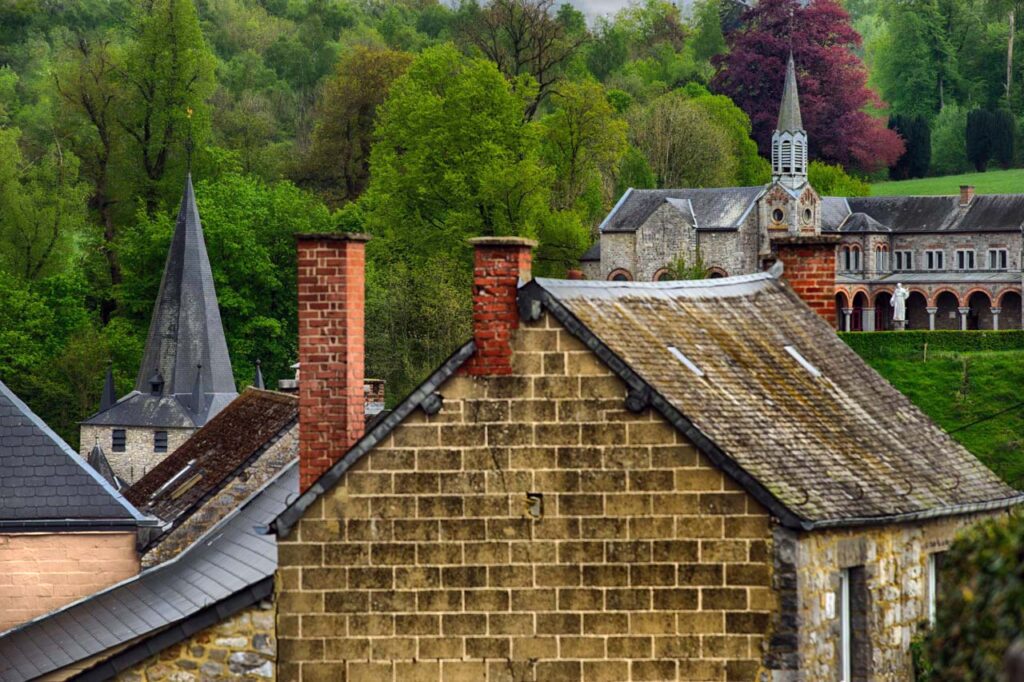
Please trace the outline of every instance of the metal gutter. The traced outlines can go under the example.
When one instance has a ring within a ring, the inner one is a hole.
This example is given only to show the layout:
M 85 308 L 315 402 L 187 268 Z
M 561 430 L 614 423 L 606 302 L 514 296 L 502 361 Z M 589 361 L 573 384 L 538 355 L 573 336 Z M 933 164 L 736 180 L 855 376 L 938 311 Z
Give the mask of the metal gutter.
M 138 519 L 38 519 L 12 520 L 0 520 L 0 532 L 39 532 L 47 530 L 61 531 L 66 530 L 87 531 L 122 530 L 140 527 L 155 527 L 160 525 L 160 520 L 149 516 Z

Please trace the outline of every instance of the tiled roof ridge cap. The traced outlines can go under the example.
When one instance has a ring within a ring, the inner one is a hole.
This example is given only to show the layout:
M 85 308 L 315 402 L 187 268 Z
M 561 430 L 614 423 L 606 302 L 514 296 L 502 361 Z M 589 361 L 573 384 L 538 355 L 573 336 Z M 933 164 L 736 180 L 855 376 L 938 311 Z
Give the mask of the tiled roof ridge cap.
M 0 381 L 0 392 L 27 418 L 49 438 L 53 441 L 56 446 L 72 459 L 72 461 L 93 479 L 120 505 L 126 510 L 131 518 L 139 522 L 145 522 L 151 519 L 143 514 L 93 468 L 39 417 L 2 381 Z
M 0 633 L 0 639 L 33 625 L 53 617 L 81 604 L 109 593 L 123 586 L 131 584 L 150 574 L 163 570 L 183 560 L 210 538 L 215 538 L 227 524 L 236 517 L 255 499 L 298 464 L 297 457 L 284 466 L 261 486 L 254 491 L 226 515 L 197 538 L 178 554 L 165 561 L 145 569 L 123 580 L 54 610 L 31 619 Z

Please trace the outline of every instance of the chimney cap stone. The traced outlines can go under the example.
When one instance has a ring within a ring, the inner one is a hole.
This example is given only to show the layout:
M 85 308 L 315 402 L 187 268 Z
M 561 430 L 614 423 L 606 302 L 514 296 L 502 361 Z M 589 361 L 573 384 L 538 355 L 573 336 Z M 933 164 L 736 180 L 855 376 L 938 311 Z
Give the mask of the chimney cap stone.
M 299 233 L 295 234 L 295 240 L 316 240 L 339 241 L 367 242 L 372 238 L 371 235 L 365 233 L 345 232 L 336 232 L 334 233 Z
M 507 246 L 536 248 L 538 241 L 522 237 L 508 236 L 488 236 L 471 238 L 467 241 L 475 247 L 482 246 L 491 246 L 496 247 Z

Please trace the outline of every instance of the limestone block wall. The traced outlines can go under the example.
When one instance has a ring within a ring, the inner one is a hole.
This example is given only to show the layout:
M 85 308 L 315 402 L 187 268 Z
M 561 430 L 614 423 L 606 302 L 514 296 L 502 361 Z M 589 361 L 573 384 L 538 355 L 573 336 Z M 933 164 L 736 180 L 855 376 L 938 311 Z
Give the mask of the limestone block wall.
M 139 561 L 135 553 L 135 532 L 76 532 L 72 533 L 34 533 L 0 534 L 0 632 L 35 617 L 49 612 L 133 575 L 139 571 Z
M 444 408 L 431 418 L 418 411 L 348 472 L 341 482 L 314 504 L 279 547 L 278 597 L 279 679 L 284 680 L 410 681 L 559 680 L 753 680 L 762 668 L 776 605 L 771 568 L 772 540 L 769 515 L 656 414 L 627 412 L 625 386 L 573 337 L 546 316 L 515 331 L 512 377 L 455 377 L 441 387 Z
M 976 515 L 887 527 L 815 532 L 797 537 L 778 532 L 775 545 L 784 551 L 780 554 L 791 557 L 799 590 L 798 611 L 800 656 L 803 679 L 825 682 L 839 679 L 838 647 L 840 622 L 837 604 L 841 568 L 864 566 L 870 608 L 867 629 L 870 646 L 870 679 L 882 682 L 900 682 L 911 679 L 910 641 L 920 622 L 928 619 L 927 563 L 929 555 L 947 549 L 958 530 L 984 517 Z
M 197 429 L 169 428 L 156 429 L 152 428 L 81 425 L 80 430 L 80 454 L 85 458 L 96 442 L 100 444 L 114 472 L 130 485 L 140 479 L 161 461 L 184 443 Z M 123 428 L 126 432 L 126 446 L 124 452 L 114 452 L 112 444 L 112 433 L 115 428 Z M 155 430 L 163 430 L 168 432 L 168 452 L 160 453 L 154 452 L 154 434 Z
M 652 281 L 658 271 L 669 265 L 678 258 L 683 257 L 689 265 L 696 261 L 697 239 L 696 230 L 681 211 L 665 201 L 636 231 L 636 263 L 633 277 L 639 281 Z
M 176 645 L 170 647 L 118 675 L 116 679 L 121 682 L 154 682 L 171 680 L 175 682 L 195 682 L 226 679 L 261 680 L 275 680 L 276 637 L 273 606 L 269 601 L 242 611 Z

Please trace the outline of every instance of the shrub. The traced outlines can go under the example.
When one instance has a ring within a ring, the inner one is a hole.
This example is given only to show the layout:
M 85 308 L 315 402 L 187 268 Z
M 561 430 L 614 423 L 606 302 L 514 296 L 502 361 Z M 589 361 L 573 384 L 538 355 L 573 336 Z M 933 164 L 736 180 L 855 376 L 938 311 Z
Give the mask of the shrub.
M 931 331 L 921 330 L 907 331 L 877 332 L 868 333 L 841 332 L 840 337 L 864 359 L 885 358 L 898 358 L 923 355 L 926 343 L 929 352 L 934 351 L 964 352 L 1024 350 L 1024 330 L 974 330 L 970 331 L 942 330 Z
M 996 681 L 1004 679 L 1002 672 L 1005 652 L 1024 627 L 1024 563 L 1019 559 L 1024 552 L 1024 514 L 1015 513 L 984 521 L 963 532 L 945 555 L 939 579 L 940 588 L 935 623 L 927 637 L 927 648 L 933 671 L 931 679 L 964 682 Z
M 1015 154 L 1016 122 L 1012 114 L 1005 110 L 999 110 L 992 115 L 992 129 L 990 134 L 992 149 L 992 156 L 1002 169 L 1012 168 Z
M 818 161 L 811 161 L 808 170 L 808 181 L 821 196 L 869 196 L 871 187 L 865 182 L 855 177 L 848 175 L 840 165 L 833 165 Z
M 985 172 L 988 163 L 993 155 L 993 131 L 996 124 L 992 113 L 983 109 L 975 109 L 968 114 L 966 125 L 966 156 L 978 172 Z
M 931 135 L 927 120 L 920 116 L 912 116 L 896 115 L 891 117 L 888 125 L 890 129 L 897 131 L 904 140 L 906 148 L 905 152 L 890 170 L 890 178 L 896 180 L 926 177 L 931 161 Z

